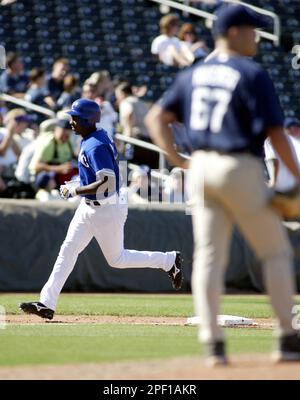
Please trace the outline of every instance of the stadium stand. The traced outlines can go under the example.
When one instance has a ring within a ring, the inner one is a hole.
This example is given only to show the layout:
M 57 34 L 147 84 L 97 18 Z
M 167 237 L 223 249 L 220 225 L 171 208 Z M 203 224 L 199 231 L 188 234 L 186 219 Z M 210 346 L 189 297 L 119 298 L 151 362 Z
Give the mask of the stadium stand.
M 90 73 L 97 69 L 109 69 L 112 75 L 121 74 L 140 84 L 151 82 L 150 89 L 147 93 L 148 100 L 155 100 L 170 83 L 170 75 L 174 76 L 175 71 L 169 68 L 156 63 L 150 52 L 150 44 L 152 40 L 158 33 L 158 22 L 161 15 L 157 5 L 145 0 L 123 0 L 122 2 L 113 0 L 99 0 L 92 3 L 85 0 L 77 1 L 75 7 L 73 1 L 49 0 L 46 4 L 36 0 L 30 2 L 18 1 L 10 5 L 1 7 L 1 16 L 0 41 L 5 47 L 7 51 L 18 51 L 22 56 L 27 70 L 39 66 L 49 70 L 55 59 L 61 56 L 70 58 L 72 68 L 80 75 L 81 80 L 86 79 Z M 294 17 L 300 10 L 300 5 L 291 0 L 284 0 L 274 7 L 274 1 L 254 1 L 253 3 L 278 12 L 282 15 L 283 33 L 293 33 L 300 22 Z M 275 49 L 270 42 L 263 42 L 264 54 L 261 61 L 268 67 L 273 77 L 278 77 L 278 60 L 283 58 L 282 49 Z M 292 107 L 296 113 L 299 109 L 293 95 L 294 89 L 293 84 L 297 77 L 297 71 L 288 71 L 282 75 L 286 77 L 281 91 L 284 104 Z M 212 45 L 210 33 L 204 26 L 202 21 L 198 19 L 197 32 L 208 44 Z M 202 3 L 201 8 L 212 8 Z M 184 17 L 183 21 L 196 19 Z M 168 78 L 164 79 L 167 74 Z
M 1 7 L 0 24 L 0 43 L 5 46 L 6 50 L 19 52 L 23 58 L 26 70 L 36 67 L 42 67 L 49 71 L 55 59 L 59 57 L 69 57 L 72 70 L 79 75 L 82 82 L 95 70 L 108 69 L 112 75 L 120 74 L 139 84 L 147 84 L 149 88 L 145 98 L 150 101 L 156 100 L 166 88 L 176 73 L 176 69 L 158 64 L 150 52 L 151 41 L 159 32 L 158 22 L 161 16 L 158 5 L 147 0 L 100 0 L 93 2 L 86 0 L 50 0 L 45 3 L 38 0 L 20 1 Z M 300 3 L 293 0 L 254 0 L 249 3 L 280 13 L 281 17 L 283 40 L 282 46 L 276 49 L 271 42 L 263 40 L 261 44 L 263 51 L 259 60 L 266 66 L 275 80 L 283 106 L 289 114 L 300 114 L 300 107 L 296 96 L 300 71 L 291 68 L 292 55 L 290 49 L 284 49 L 287 39 L 291 34 L 295 43 L 300 39 L 298 30 L 299 20 L 295 17 L 300 11 Z M 197 22 L 196 29 L 199 37 L 212 47 L 210 31 L 204 26 L 203 20 L 190 16 L 180 16 L 182 22 Z M 212 6 L 201 4 L 201 9 L 213 11 Z

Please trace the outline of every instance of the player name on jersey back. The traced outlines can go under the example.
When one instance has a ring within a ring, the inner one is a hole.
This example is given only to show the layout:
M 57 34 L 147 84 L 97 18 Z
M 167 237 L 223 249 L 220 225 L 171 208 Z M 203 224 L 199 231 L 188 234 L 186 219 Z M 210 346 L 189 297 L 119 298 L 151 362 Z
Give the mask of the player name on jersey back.
M 193 86 L 195 85 L 216 86 L 225 88 L 229 90 L 234 90 L 237 84 L 241 77 L 241 75 L 239 71 L 232 68 L 226 65 L 202 65 L 195 69 L 193 73 L 192 82 Z

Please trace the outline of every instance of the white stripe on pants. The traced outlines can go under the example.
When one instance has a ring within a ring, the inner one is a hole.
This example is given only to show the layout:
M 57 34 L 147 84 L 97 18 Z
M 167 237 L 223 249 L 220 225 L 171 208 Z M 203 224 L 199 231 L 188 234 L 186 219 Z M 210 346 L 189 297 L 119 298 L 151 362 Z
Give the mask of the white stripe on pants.
M 62 245 L 52 272 L 47 282 L 41 292 L 40 301 L 48 307 L 55 310 L 59 295 L 67 279 L 74 267 L 79 254 L 83 251 L 93 237 L 95 237 L 109 265 L 116 268 L 154 268 L 169 271 L 175 262 L 176 252 L 157 252 L 128 250 L 124 249 L 124 227 L 127 217 L 127 204 L 122 204 L 99 206 L 89 206 L 82 200 L 72 220 L 68 229 L 67 235 Z

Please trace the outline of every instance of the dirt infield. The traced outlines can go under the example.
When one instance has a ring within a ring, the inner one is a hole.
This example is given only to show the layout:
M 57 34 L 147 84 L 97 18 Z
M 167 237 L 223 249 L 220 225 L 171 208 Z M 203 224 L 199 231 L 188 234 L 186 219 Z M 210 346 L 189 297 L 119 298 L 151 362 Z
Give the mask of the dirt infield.
M 37 316 L 33 315 L 19 314 L 21 315 L 6 315 L 6 322 L 9 324 L 70 324 L 130 324 L 169 325 L 184 325 L 186 320 L 185 318 L 179 317 L 151 317 L 129 316 L 106 316 L 74 315 L 56 315 L 53 320 L 50 321 L 41 319 Z
M 6 320 L 7 324 L 70 324 L 126 324 L 149 325 L 179 325 L 183 326 L 186 325 L 186 318 L 180 317 L 151 317 L 147 316 L 143 317 L 139 316 L 108 316 L 71 315 L 56 315 L 52 321 L 45 320 L 33 315 L 20 314 L 16 315 L 7 315 Z M 236 328 L 241 328 L 245 327 L 249 328 L 272 329 L 274 325 L 273 321 L 269 319 L 256 319 L 255 321 L 256 325 L 246 325 L 236 326 Z
M 278 380 L 283 379 L 296 380 L 300 379 L 300 363 L 272 365 L 267 355 L 246 355 L 238 357 L 232 357 L 231 365 L 227 367 L 210 369 L 205 366 L 200 358 L 196 357 L 183 357 L 166 360 L 91 364 L 48 365 L 32 367 L 33 366 L 15 367 L 0 367 L 0 379 L 17 379 L 60 380 L 64 379 L 79 380 L 84 380 L 88 379 L 97 380 L 160 380 L 164 379 L 171 380 L 219 380 L 223 379 L 230 380 Z

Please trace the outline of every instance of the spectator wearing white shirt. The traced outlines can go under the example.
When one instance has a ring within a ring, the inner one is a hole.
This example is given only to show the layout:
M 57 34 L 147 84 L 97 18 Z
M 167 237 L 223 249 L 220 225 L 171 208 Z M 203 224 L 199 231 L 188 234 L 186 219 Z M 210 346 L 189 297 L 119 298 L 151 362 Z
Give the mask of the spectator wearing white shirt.
M 160 23 L 160 35 L 155 38 L 152 43 L 151 48 L 151 53 L 158 56 L 159 60 L 164 64 L 170 66 L 181 67 L 185 67 L 191 65 L 194 61 L 194 56 L 192 52 L 189 47 L 176 36 L 179 30 L 180 23 L 179 18 L 173 14 L 169 14 L 161 18 Z
M 8 182 L 11 182 L 14 178 L 14 169 L 21 152 L 21 148 L 15 139 L 28 127 L 29 119 L 26 113 L 23 109 L 13 109 L 7 113 L 4 119 L 5 127 L 0 129 L 0 197 L 12 197 L 12 196 L 14 190 L 11 184 L 8 192 Z
M 270 178 L 269 185 L 277 191 L 281 192 L 285 192 L 289 191 L 293 189 L 297 186 L 297 182 L 292 174 L 280 158 L 274 149 L 269 139 L 267 139 L 264 144 L 265 156 L 265 160 L 268 172 Z M 294 118 L 286 118 L 284 125 L 285 131 L 287 135 L 288 140 L 293 151 L 295 159 L 296 159 L 300 165 L 300 121 Z
M 123 135 L 129 137 L 139 139 L 145 142 L 152 143 L 150 136 L 144 122 L 145 117 L 149 110 L 149 106 L 142 100 L 134 94 L 131 84 L 128 82 L 122 82 L 115 88 L 116 103 L 119 108 L 119 115 L 120 127 Z M 127 150 L 125 156 L 126 158 L 131 160 L 131 162 L 140 165 L 145 164 L 152 168 L 157 168 L 158 164 L 159 154 L 150 150 L 149 149 L 137 146 L 134 147 L 129 144 L 125 146 Z
M 122 131 L 125 136 L 137 138 L 150 141 L 148 130 L 146 128 L 144 122 L 145 117 L 149 110 L 149 108 L 144 101 L 134 95 L 131 84 L 127 82 L 123 82 L 117 86 L 115 90 L 116 99 L 119 110 L 120 123 L 122 127 Z
M 21 149 L 16 140 L 15 135 L 21 135 L 25 130 L 28 126 L 30 119 L 26 113 L 23 109 L 13 109 L 7 113 L 4 120 L 5 127 L 0 129 L 0 166 L 3 166 L 5 168 L 9 168 L 14 165 L 15 165 L 21 153 Z
M 101 112 L 101 117 L 100 121 L 96 125 L 97 129 L 101 128 L 105 130 L 110 138 L 111 139 L 113 138 L 115 125 L 117 121 L 118 116 L 114 109 L 109 101 L 105 100 L 104 92 L 99 92 L 102 82 L 97 83 L 95 79 L 93 81 L 90 77 L 89 79 L 85 81 L 82 91 L 82 97 L 87 98 L 96 102 L 100 106 Z
M 113 139 L 113 137 L 115 129 L 115 123 L 116 125 L 118 119 L 118 115 L 114 109 L 109 101 L 103 100 L 100 97 L 98 100 L 98 104 L 100 105 L 101 113 L 101 120 L 96 125 L 97 128 L 101 128 L 105 130 L 110 138 L 111 139 Z

